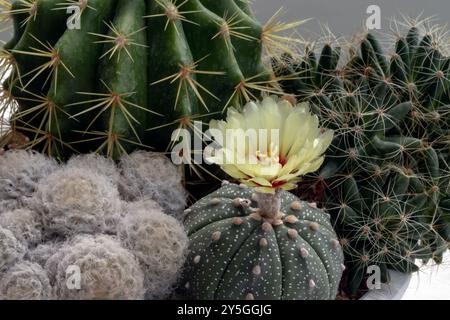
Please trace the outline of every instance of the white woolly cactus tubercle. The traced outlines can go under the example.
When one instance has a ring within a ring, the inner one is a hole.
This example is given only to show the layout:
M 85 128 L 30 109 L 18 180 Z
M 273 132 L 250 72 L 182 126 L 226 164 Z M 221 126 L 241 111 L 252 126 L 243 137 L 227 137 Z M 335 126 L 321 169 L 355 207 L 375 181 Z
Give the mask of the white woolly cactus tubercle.
M 38 264 L 25 261 L 18 263 L 9 269 L 0 279 L 0 299 L 5 300 L 48 300 L 53 298 L 52 288 L 49 281 L 46 271 Z
M 311 115 L 307 104 L 293 106 L 286 101 L 267 98 L 260 103 L 249 103 L 241 113 L 231 110 L 226 121 L 212 122 L 211 127 L 220 130 L 226 138 L 226 129 L 279 129 L 279 141 L 268 140 L 270 148 L 266 148 L 264 153 L 260 141 L 249 140 L 257 146 L 248 146 L 244 150 L 257 150 L 254 154 L 241 154 L 235 149 L 227 149 L 226 141 L 221 145 L 223 154 L 230 155 L 235 162 L 221 162 L 220 151 L 208 160 L 221 165 L 224 171 L 242 183 L 238 185 L 225 182 L 221 189 L 202 199 L 188 209 L 185 223 L 190 241 L 190 251 L 187 262 L 184 283 L 188 294 L 194 299 L 261 300 L 269 299 L 304 300 L 335 299 L 343 270 L 343 253 L 330 221 L 330 216 L 312 203 L 303 202 L 285 190 L 293 189 L 300 176 L 317 170 L 323 162 L 323 154 L 331 142 L 334 133 L 319 128 L 317 117 Z M 241 155 L 256 161 L 252 164 L 242 160 Z
M 8 268 L 17 261 L 23 258 L 26 252 L 26 247 L 16 238 L 12 232 L 0 226 L 0 273 Z
M 180 276 L 186 258 L 188 245 L 188 238 L 183 226 L 179 221 L 172 217 L 163 213 L 161 208 L 158 208 L 153 201 L 144 201 L 128 204 L 127 209 L 128 212 L 119 224 L 118 235 L 125 247 L 129 249 L 137 258 L 141 264 L 145 275 L 146 299 L 160 299 L 165 298 L 169 295 Z
M 51 283 L 54 287 L 55 293 L 59 299 L 78 300 L 91 300 L 95 299 L 108 300 L 132 300 L 144 298 L 144 275 L 140 267 L 138 262 L 132 253 L 122 247 L 119 241 L 110 236 L 102 235 L 90 236 L 92 235 L 81 235 L 75 237 L 64 245 L 60 250 L 47 261 L 46 268 L 49 273 Z M 79 289 L 74 290 L 67 286 L 67 269 L 72 266 L 78 267 L 81 273 Z
M 137 151 L 131 154 L 123 156 L 120 161 L 119 165 L 121 172 L 121 178 L 119 186 L 120 191 L 123 198 L 128 201 L 150 200 L 154 200 L 164 209 L 165 213 L 172 215 L 180 218 L 186 206 L 187 193 L 184 188 L 182 182 L 182 177 L 177 167 L 164 155 L 152 152 Z
M 86 170 L 93 171 L 109 178 L 114 185 L 118 184 L 120 179 L 120 173 L 114 161 L 101 155 L 93 153 L 86 154 L 78 155 L 74 156 L 67 162 L 66 167 L 71 168 L 76 168 Z
M 120 214 L 121 204 L 117 188 L 108 177 L 90 170 L 68 166 L 55 172 L 44 179 L 39 185 L 35 195 L 33 204 L 42 216 L 44 226 L 48 234 L 54 233 L 61 236 L 68 236 L 81 233 L 109 233 L 114 232 Z
M 42 226 L 40 220 L 40 218 L 37 213 L 31 210 L 27 209 L 15 209 L 17 210 L 8 211 L 1 213 L 0 211 L 0 226 L 4 227 L 13 233 L 14 235 L 24 246 L 29 247 L 36 245 L 41 242 L 42 238 Z
M 28 199 L 32 196 L 35 191 L 40 180 L 47 176 L 58 168 L 56 161 L 36 152 L 20 150 L 11 150 L 0 154 L 0 212 L 19 208 L 25 204 Z

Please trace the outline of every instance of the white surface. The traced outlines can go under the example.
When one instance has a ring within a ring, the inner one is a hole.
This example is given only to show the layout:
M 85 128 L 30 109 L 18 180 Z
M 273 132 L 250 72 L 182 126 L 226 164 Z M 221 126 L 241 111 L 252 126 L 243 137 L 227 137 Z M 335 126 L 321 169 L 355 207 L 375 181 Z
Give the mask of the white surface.
M 359 300 L 402 300 L 403 295 L 404 296 L 410 285 L 412 276 L 410 274 L 406 274 L 394 271 L 390 271 L 391 282 L 388 284 L 382 284 L 382 285 L 380 290 L 373 290 L 368 293 Z
M 436 266 L 429 266 L 422 268 L 420 272 L 412 276 L 409 286 L 401 300 L 450 300 L 450 253 L 447 253 L 442 265 Z
M 419 272 L 410 276 L 395 272 L 391 272 L 391 276 L 392 282 L 388 285 L 383 285 L 381 290 L 375 290 L 370 292 L 360 300 L 450 300 L 450 253 L 447 253 L 442 265 L 431 265 L 423 266 Z

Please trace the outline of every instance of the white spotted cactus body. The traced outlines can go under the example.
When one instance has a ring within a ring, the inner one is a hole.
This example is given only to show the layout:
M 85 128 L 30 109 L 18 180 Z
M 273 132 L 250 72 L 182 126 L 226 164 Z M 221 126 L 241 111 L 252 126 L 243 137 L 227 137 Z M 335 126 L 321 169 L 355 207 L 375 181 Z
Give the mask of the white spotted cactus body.
M 316 208 L 314 204 L 299 201 L 296 197 L 285 191 L 280 192 L 281 209 L 278 215 L 272 218 L 263 217 L 258 209 L 257 196 L 251 188 L 226 183 L 221 189 L 202 199 L 189 209 L 185 223 L 191 243 L 184 285 L 191 297 L 195 299 L 258 300 L 274 299 L 299 300 L 323 300 L 335 298 L 343 269 L 343 255 L 336 235 L 332 228 L 328 214 Z

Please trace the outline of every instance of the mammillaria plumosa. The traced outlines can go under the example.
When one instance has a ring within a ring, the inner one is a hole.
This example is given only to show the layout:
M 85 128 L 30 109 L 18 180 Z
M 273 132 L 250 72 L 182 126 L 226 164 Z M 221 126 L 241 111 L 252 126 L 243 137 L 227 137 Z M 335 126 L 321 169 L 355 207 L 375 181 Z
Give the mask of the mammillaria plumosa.
M 5 228 L 12 232 L 17 239 L 22 242 L 23 245 L 27 247 L 36 245 L 41 242 L 42 238 L 42 227 L 40 218 L 37 213 L 31 210 L 27 209 L 17 209 L 12 211 L 0 212 L 0 226 Z
M 121 299 L 144 299 L 144 275 L 140 267 L 138 262 L 132 253 L 121 246 L 120 242 L 109 236 L 103 235 L 92 236 L 90 235 L 79 235 L 68 242 L 52 257 L 47 261 L 46 268 L 54 272 L 49 274 L 51 283 L 55 287 L 55 292 L 60 299 Z M 79 290 L 74 290 L 67 286 L 67 271 L 69 266 L 77 266 L 81 273 Z
M 0 279 L 0 299 L 5 300 L 47 300 L 52 298 L 52 289 L 46 272 L 39 264 L 24 261 L 18 263 L 9 269 Z
M 0 155 L 0 211 L 15 209 L 21 207 L 32 196 L 36 189 L 40 179 L 47 176 L 58 168 L 56 161 L 52 160 L 41 154 L 35 152 L 20 150 L 13 150 Z
M 180 276 L 187 252 L 188 244 L 188 238 L 182 224 L 173 217 L 165 214 L 155 204 L 148 201 L 144 201 L 128 204 L 127 209 L 128 212 L 119 225 L 118 235 L 125 247 L 131 250 L 135 255 L 143 267 L 145 278 L 146 297 L 150 299 L 159 299 L 167 297 L 170 293 Z
M 64 236 L 80 233 L 94 233 L 111 232 L 115 229 L 121 206 L 119 199 L 119 194 L 116 186 L 111 182 L 109 178 L 96 172 L 84 169 L 68 167 L 57 171 L 42 180 L 34 197 L 34 204 L 36 209 L 41 214 L 43 222 L 48 233 L 54 233 Z

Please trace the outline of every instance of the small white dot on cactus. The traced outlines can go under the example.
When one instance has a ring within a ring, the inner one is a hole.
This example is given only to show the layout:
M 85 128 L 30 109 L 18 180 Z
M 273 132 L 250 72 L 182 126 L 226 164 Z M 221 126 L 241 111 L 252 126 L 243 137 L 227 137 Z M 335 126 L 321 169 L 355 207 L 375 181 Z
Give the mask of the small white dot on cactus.
M 290 208 L 295 211 L 298 211 L 302 209 L 302 205 L 301 202 L 297 201 L 295 201 L 291 203 Z
M 261 275 L 261 267 L 258 265 L 256 265 L 252 270 L 252 274 L 255 276 L 257 276 Z
M 303 248 L 301 248 L 300 251 L 300 256 L 303 258 L 305 258 L 309 256 L 309 251 L 307 249 Z
M 243 220 L 241 218 L 237 217 L 236 216 L 233 220 L 233 225 L 238 226 L 240 226 L 242 224 Z
M 287 216 L 285 220 L 287 223 L 294 224 L 297 222 L 298 222 L 298 218 L 293 215 L 288 215 L 290 216 Z
M 267 222 L 264 222 L 262 225 L 262 230 L 266 232 L 268 232 L 272 230 L 273 229 L 271 224 Z
M 309 228 L 313 231 L 318 231 L 319 229 L 319 224 L 315 222 L 313 222 L 309 224 Z
M 215 198 L 214 198 L 210 200 L 210 205 L 214 205 L 214 206 L 219 204 L 221 203 L 221 199 Z
M 215 242 L 219 241 L 221 237 L 221 232 L 219 231 L 217 231 L 213 233 L 212 236 L 212 240 Z
M 248 293 L 245 298 L 245 300 L 255 300 L 255 298 L 254 294 L 250 293 Z
M 201 257 L 202 256 L 198 255 L 194 257 L 193 262 L 194 264 L 198 264 L 200 262 L 201 258 Z
M 269 243 L 266 238 L 261 238 L 259 241 L 259 246 L 262 248 L 264 248 L 268 246 L 269 244 Z
M 226 180 L 223 180 L 222 182 L 222 186 L 225 186 L 230 184 L 230 182 Z
M 309 282 L 309 288 L 312 289 L 316 288 L 316 284 L 314 280 L 311 279 Z
M 288 232 L 289 239 L 290 238 L 293 240 L 297 239 L 298 235 L 298 232 L 294 229 L 289 229 Z

